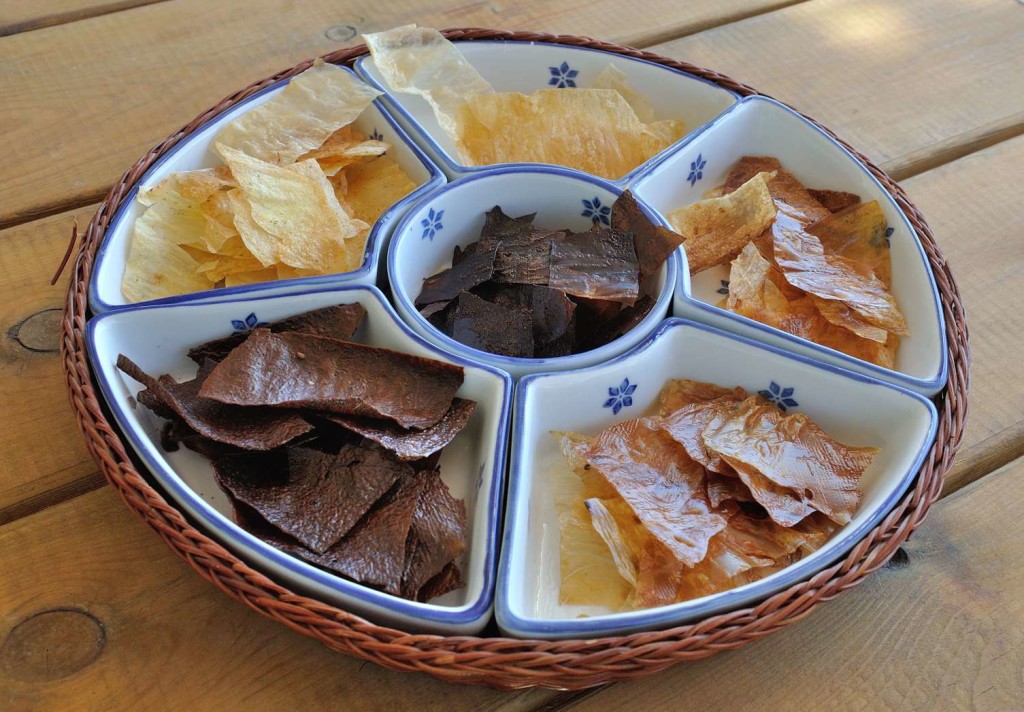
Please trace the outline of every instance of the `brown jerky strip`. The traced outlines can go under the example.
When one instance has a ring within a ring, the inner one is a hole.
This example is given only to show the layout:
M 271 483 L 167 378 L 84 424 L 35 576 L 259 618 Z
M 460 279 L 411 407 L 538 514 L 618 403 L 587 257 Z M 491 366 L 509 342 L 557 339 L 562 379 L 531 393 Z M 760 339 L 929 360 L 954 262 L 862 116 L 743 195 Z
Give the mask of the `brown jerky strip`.
M 269 324 L 270 330 L 275 333 L 291 331 L 347 340 L 353 335 L 365 317 L 366 311 L 360 304 L 349 304 L 324 307 L 280 320 Z M 210 341 L 192 348 L 188 353 L 189 358 L 201 364 L 208 358 L 218 362 L 248 337 L 250 332 L 240 332 L 224 338 Z
M 563 238 L 568 232 L 560 230 L 535 229 L 528 233 L 503 239 L 498 248 L 495 259 L 493 280 L 498 283 L 525 284 L 545 286 L 549 279 L 552 243 Z
M 499 244 L 498 242 L 476 242 L 467 246 L 460 254 L 460 261 L 451 267 L 424 280 L 421 291 L 415 302 L 417 308 L 437 302 L 453 300 L 461 291 L 470 289 L 491 279 L 494 272 L 495 257 Z
M 532 225 L 537 213 L 528 214 L 515 218 L 505 215 L 500 206 L 496 206 L 485 213 L 485 222 L 480 234 L 482 239 L 491 238 L 497 238 L 502 239 L 526 235 L 534 229 Z
M 412 522 L 409 540 L 412 546 L 407 545 L 407 554 L 402 584 L 402 595 L 407 598 L 414 598 L 420 588 L 466 550 L 468 535 L 465 503 L 452 497 L 447 487 L 437 472 L 424 475 L 425 482 Z
M 463 587 L 465 584 L 461 576 L 458 566 L 453 562 L 445 566 L 443 570 L 419 589 L 416 600 L 426 602 Z
M 466 425 L 476 406 L 475 401 L 456 398 L 448 411 L 438 423 L 423 431 L 405 430 L 385 421 L 333 414 L 324 414 L 328 420 L 377 443 L 403 461 L 422 459 L 440 450 L 449 443 Z
M 528 308 L 508 307 L 488 302 L 469 292 L 462 292 L 448 308 L 446 321 L 440 329 L 457 341 L 468 346 L 492 353 L 509 356 L 531 358 L 534 354 L 534 345 L 532 335 L 532 314 Z
M 384 503 L 371 511 L 339 542 L 321 555 L 297 545 L 281 540 L 268 540 L 271 544 L 286 552 L 361 583 L 381 589 L 396 596 L 401 595 L 401 584 L 405 561 L 406 544 L 421 491 L 426 483 L 425 475 L 417 474 L 402 479 L 397 487 Z
M 534 353 L 535 357 L 554 357 L 572 354 L 575 340 L 575 321 L 576 304 L 566 297 L 563 291 L 540 286 L 532 286 L 530 293 L 530 303 L 533 323 Z
M 198 395 L 216 369 L 214 363 L 209 361 L 202 365 L 194 379 L 179 383 L 166 374 L 155 379 L 147 375 L 124 355 L 118 355 L 117 367 L 146 386 L 149 393 L 145 396 L 140 395 L 139 401 L 145 403 L 154 398 L 184 421 L 190 428 L 209 439 L 249 450 L 268 450 L 282 445 L 312 429 L 312 425 L 296 413 L 261 407 L 239 407 L 209 400 Z
M 851 192 L 839 191 L 823 189 L 808 189 L 808 193 L 816 200 L 832 213 L 835 213 L 853 206 L 859 204 L 861 200 L 859 195 Z
M 617 199 L 612 208 L 611 223 L 613 229 L 623 232 L 632 233 L 635 251 L 637 257 L 641 282 L 654 275 L 671 255 L 683 242 L 683 236 L 650 221 L 642 211 L 638 202 L 631 192 L 627 190 Z
M 637 326 L 648 314 L 655 305 L 655 300 L 650 296 L 645 294 L 632 306 L 622 308 L 615 316 L 602 326 L 597 334 L 598 338 L 595 342 L 588 344 L 577 342 L 576 353 L 608 343 L 622 336 Z
M 406 428 L 425 429 L 435 424 L 444 416 L 463 381 L 463 368 L 448 363 L 383 349 L 311 335 L 292 333 L 273 334 L 267 329 L 256 329 L 249 338 L 217 365 L 200 389 L 201 397 L 238 405 L 264 405 L 301 407 L 352 415 L 389 419 Z
M 573 296 L 616 301 L 631 306 L 639 297 L 639 267 L 631 234 L 612 230 L 605 233 L 588 232 L 572 234 L 552 244 L 550 277 L 547 285 Z
M 411 467 L 386 456 L 378 447 L 346 446 L 336 455 L 312 449 L 296 447 L 288 449 L 286 467 L 276 467 L 265 457 L 260 458 L 244 455 L 221 458 L 214 463 L 218 484 L 235 498 L 249 506 L 268 522 L 317 553 L 323 553 L 349 532 L 356 523 L 392 486 L 398 478 L 412 475 Z

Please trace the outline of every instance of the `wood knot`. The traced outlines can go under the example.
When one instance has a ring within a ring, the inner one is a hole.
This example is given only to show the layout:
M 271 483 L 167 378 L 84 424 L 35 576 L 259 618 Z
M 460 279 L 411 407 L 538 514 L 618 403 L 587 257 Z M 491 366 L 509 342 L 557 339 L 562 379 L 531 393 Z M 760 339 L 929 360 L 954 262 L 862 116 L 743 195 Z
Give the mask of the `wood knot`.
M 59 350 L 62 310 L 58 308 L 47 308 L 32 314 L 8 329 L 8 337 L 27 350 L 39 353 L 51 353 Z
M 343 42 L 351 40 L 358 34 L 358 30 L 354 26 L 346 24 L 339 24 L 328 28 L 325 32 L 326 37 L 332 41 Z
M 77 608 L 56 608 L 37 612 L 19 623 L 9 632 L 0 649 L 0 668 L 8 678 L 32 682 L 56 680 L 67 677 L 85 668 L 97 659 L 105 646 L 106 636 L 103 624 L 91 613 Z
M 906 551 L 901 547 L 896 550 L 890 561 L 885 565 L 889 568 L 902 568 L 910 564 L 910 558 Z

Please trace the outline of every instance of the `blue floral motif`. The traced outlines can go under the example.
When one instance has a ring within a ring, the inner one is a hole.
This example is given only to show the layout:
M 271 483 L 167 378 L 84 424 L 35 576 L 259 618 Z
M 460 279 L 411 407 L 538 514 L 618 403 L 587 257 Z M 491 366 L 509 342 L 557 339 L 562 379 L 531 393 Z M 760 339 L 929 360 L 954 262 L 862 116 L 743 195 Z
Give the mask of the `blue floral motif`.
M 723 295 L 729 295 L 729 290 L 730 280 L 720 280 L 720 284 L 721 284 L 720 288 L 716 290 L 716 293 Z
M 578 75 L 578 70 L 571 69 L 567 62 L 563 62 L 559 67 L 549 67 L 550 74 L 549 85 L 559 88 L 574 88 L 577 86 L 575 80 Z
M 232 326 L 236 333 L 244 333 L 256 328 L 265 327 L 269 325 L 264 322 L 260 322 L 255 314 L 251 312 L 244 320 L 231 319 Z
M 778 407 L 784 412 L 790 407 L 796 407 L 800 404 L 791 397 L 794 393 L 795 389 L 791 387 L 783 388 L 779 386 L 776 382 L 772 381 L 769 386 L 769 389 L 760 391 L 758 394 Z
M 376 127 L 374 127 L 373 131 L 369 137 L 370 140 L 379 141 L 383 141 L 383 137 Z
M 617 415 L 623 407 L 631 406 L 633 403 L 632 395 L 637 388 L 637 384 L 631 384 L 628 378 L 624 378 L 618 387 L 608 387 L 609 398 L 604 402 L 603 407 L 612 409 L 613 415 Z
M 691 162 L 690 172 L 687 178 L 692 188 L 703 176 L 702 172 L 706 165 L 706 160 L 702 159 L 702 154 L 698 154 L 696 160 Z
M 582 203 L 584 207 L 581 216 L 591 218 L 594 223 L 600 222 L 606 225 L 610 225 L 611 206 L 602 204 L 601 200 L 596 195 L 592 200 L 582 199 Z
M 445 211 L 441 210 L 436 211 L 433 208 L 429 209 L 427 218 L 421 219 L 421 224 L 423 228 L 421 239 L 428 239 L 433 240 L 436 233 L 443 229 L 442 219 Z

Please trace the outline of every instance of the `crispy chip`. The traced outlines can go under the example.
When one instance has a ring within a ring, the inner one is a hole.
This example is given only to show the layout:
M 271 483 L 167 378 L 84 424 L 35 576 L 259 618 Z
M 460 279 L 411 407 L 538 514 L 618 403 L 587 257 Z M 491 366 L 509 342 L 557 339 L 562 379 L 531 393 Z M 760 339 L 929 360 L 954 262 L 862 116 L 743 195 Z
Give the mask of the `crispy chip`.
M 327 176 L 333 176 L 343 169 L 364 159 L 381 155 L 389 149 L 388 144 L 378 140 L 369 140 L 349 125 L 342 128 L 335 132 L 319 147 L 300 156 L 299 162 L 315 158 Z
M 670 213 L 668 219 L 673 228 L 686 238 L 683 247 L 688 259 L 690 272 L 694 274 L 732 259 L 744 246 L 771 226 L 776 214 L 776 206 L 768 189 L 768 182 L 773 176 L 769 173 L 758 173 L 734 191 L 721 197 L 704 200 Z
M 619 92 L 603 89 L 580 89 L 569 91 L 558 89 L 543 89 L 528 95 L 518 93 L 482 94 L 470 97 L 456 112 L 456 141 L 463 159 L 468 165 L 488 165 L 507 162 L 539 162 L 565 166 L 610 179 L 617 179 L 664 149 L 682 135 L 681 124 L 677 135 L 666 136 L 663 131 L 654 131 L 640 120 Z
M 174 193 L 189 201 L 198 204 L 204 203 L 224 188 L 234 187 L 236 185 L 226 165 L 218 167 L 172 173 L 151 188 L 140 188 L 138 198 L 141 205 L 149 206 L 160 200 L 166 193 Z
M 200 264 L 180 246 L 199 244 L 207 222 L 194 202 L 187 200 L 174 191 L 168 190 L 156 197 L 135 222 L 121 287 L 122 294 L 128 302 L 134 302 L 165 297 L 208 289 L 213 285 L 210 281 L 196 271 Z
M 345 201 L 357 218 L 371 225 L 389 208 L 414 190 L 416 186 L 399 165 L 387 156 L 381 156 L 372 160 L 351 166 L 345 172 L 347 179 L 347 189 L 345 195 Z
M 266 162 L 282 164 L 293 163 L 303 154 L 319 147 L 338 129 L 353 122 L 380 93 L 345 70 L 317 59 L 313 66 L 292 79 L 284 90 L 265 103 L 248 112 L 222 129 L 215 139 L 216 143 Z
M 317 270 L 321 273 L 355 270 L 361 262 L 362 250 L 350 250 L 342 243 L 367 229 L 367 224 L 351 218 L 339 204 L 333 188 L 315 161 L 311 160 L 285 166 L 277 166 L 246 155 L 227 146 L 217 145 L 218 149 L 241 187 L 238 191 L 231 191 L 236 225 L 246 246 L 265 267 L 279 262 L 293 267 Z
M 625 99 L 641 122 L 649 124 L 655 122 L 655 112 L 649 101 L 645 97 L 630 86 L 626 73 L 619 69 L 614 64 L 609 64 L 595 79 L 590 88 L 595 89 L 607 89 L 616 91 Z
M 392 90 L 422 96 L 433 108 L 443 130 L 455 136 L 454 113 L 469 97 L 492 92 L 492 87 L 448 40 L 435 29 L 423 28 L 410 24 L 384 32 L 362 35 L 377 67 Z

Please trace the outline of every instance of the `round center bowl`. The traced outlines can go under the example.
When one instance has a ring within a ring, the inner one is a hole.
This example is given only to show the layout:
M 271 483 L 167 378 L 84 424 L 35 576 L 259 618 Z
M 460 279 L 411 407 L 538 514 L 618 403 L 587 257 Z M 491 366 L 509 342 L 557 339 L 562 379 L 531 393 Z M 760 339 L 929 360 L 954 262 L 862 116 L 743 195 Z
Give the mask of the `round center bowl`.
M 536 212 L 534 225 L 541 228 L 586 231 L 596 222 L 608 223 L 612 205 L 623 191 L 608 181 L 573 170 L 547 166 L 518 166 L 491 170 L 460 179 L 442 188 L 410 210 L 396 228 L 388 254 L 388 274 L 396 308 L 403 319 L 420 335 L 446 351 L 505 370 L 517 378 L 533 373 L 568 370 L 594 365 L 625 352 L 648 336 L 667 314 L 678 270 L 679 252 L 675 251 L 657 273 L 655 305 L 639 324 L 618 338 L 592 350 L 566 356 L 539 358 L 520 358 L 494 354 L 462 344 L 440 331 L 421 315 L 414 304 L 425 279 L 451 266 L 455 246 L 463 248 L 479 239 L 486 212 L 497 206 L 512 218 Z M 647 218 L 659 225 L 668 226 L 650 207 L 640 201 L 640 207 Z

